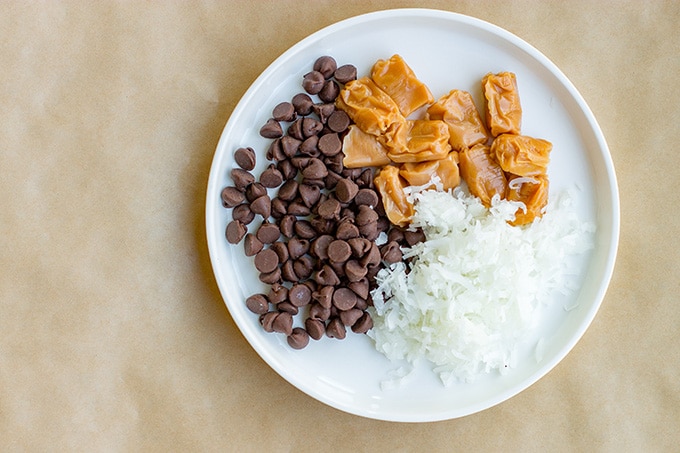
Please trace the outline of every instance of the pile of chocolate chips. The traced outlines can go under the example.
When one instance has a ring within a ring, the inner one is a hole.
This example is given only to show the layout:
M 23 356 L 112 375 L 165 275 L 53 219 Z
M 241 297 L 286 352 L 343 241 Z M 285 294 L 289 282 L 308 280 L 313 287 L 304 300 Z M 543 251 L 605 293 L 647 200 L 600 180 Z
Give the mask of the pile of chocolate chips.
M 284 333 L 290 346 L 297 349 L 304 348 L 311 338 L 318 340 L 325 336 L 344 339 L 348 328 L 355 333 L 366 333 L 374 324 L 366 308 L 372 304 L 370 292 L 375 286 L 375 276 L 383 266 L 402 260 L 401 246 L 414 244 L 423 239 L 422 233 L 393 227 L 385 215 L 379 194 L 373 187 L 374 168 L 347 169 L 343 166 L 342 140 L 352 122 L 346 113 L 335 108 L 335 101 L 343 84 L 356 79 L 357 71 L 353 65 L 337 66 L 335 59 L 324 55 L 316 60 L 311 71 L 302 78 L 302 92 L 274 107 L 271 118 L 260 128 L 260 136 L 273 139 L 265 157 L 271 162 L 257 180 L 251 172 L 256 165 L 256 152 L 246 146 L 235 151 L 234 158 L 238 167 L 231 171 L 233 186 L 224 187 L 221 196 L 224 207 L 232 209 L 232 221 L 226 226 L 226 238 L 231 245 L 243 241 L 245 254 L 253 257 L 261 281 L 270 285 L 269 294 L 254 294 L 246 299 L 247 308 L 258 316 L 265 331 Z M 375 243 L 381 232 L 387 233 L 387 242 L 380 246 Z M 248 232 L 257 215 L 262 222 Z M 300 317 L 302 326 L 294 326 L 295 317 Z M 278 189 L 274 198 L 269 197 L 273 189 Z

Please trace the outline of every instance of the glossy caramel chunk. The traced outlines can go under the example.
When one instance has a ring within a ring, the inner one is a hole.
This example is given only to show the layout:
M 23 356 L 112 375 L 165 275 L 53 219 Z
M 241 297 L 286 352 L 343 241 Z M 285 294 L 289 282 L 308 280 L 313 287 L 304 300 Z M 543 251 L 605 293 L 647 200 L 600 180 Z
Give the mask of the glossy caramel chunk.
M 488 146 L 478 144 L 469 149 L 459 153 L 460 163 L 460 173 L 462 178 L 466 183 L 471 194 L 479 198 L 486 207 L 491 206 L 491 200 L 494 195 L 499 195 L 501 199 L 505 198 L 507 190 L 507 181 L 504 173 L 500 166 L 491 155 Z
M 354 123 L 364 132 L 378 136 L 383 134 L 396 123 L 402 123 L 404 119 L 396 103 L 368 77 L 348 82 L 340 92 L 336 100 L 336 106 L 347 113 Z
M 389 60 L 378 60 L 372 68 L 371 77 L 374 82 L 396 102 L 402 114 L 406 117 L 419 108 L 433 102 L 434 98 L 428 87 L 417 78 L 414 72 L 407 64 L 400 55 L 393 55 Z
M 487 74 L 482 81 L 482 88 L 487 104 L 486 114 L 487 126 L 494 137 L 504 133 L 521 134 L 521 126 L 522 112 L 515 74 L 510 72 L 503 72 L 496 74 Z
M 460 151 L 471 147 L 477 144 L 484 144 L 488 139 L 488 133 L 470 93 L 462 90 L 452 90 L 447 95 L 443 96 L 427 109 L 427 118 L 433 120 L 441 120 L 445 122 L 449 128 L 450 137 L 449 141 L 453 149 Z
M 448 126 L 441 120 L 407 120 L 388 132 L 383 138 L 388 151 L 387 155 L 393 161 L 398 163 L 411 162 L 418 162 L 441 159 L 447 156 L 450 150 Z
M 382 168 L 374 179 L 374 184 L 381 196 L 384 209 L 388 218 L 392 224 L 399 226 L 406 226 L 410 221 L 414 213 L 414 207 L 407 199 L 404 189 L 406 185 L 405 181 L 400 177 L 398 167 L 389 165 Z
M 525 204 L 526 210 L 518 209 L 515 215 L 515 220 L 511 224 L 516 226 L 531 223 L 536 217 L 541 217 L 548 202 L 549 183 L 547 175 L 539 175 L 531 178 L 526 178 L 515 176 L 511 176 L 508 183 L 507 199 L 511 201 L 519 201 Z
M 521 176 L 534 176 L 546 173 L 550 158 L 550 153 L 552 149 L 552 144 L 548 141 L 541 139 L 526 136 L 510 134 L 502 134 L 495 139 L 491 147 L 491 152 L 495 157 L 504 171 Z
M 391 162 L 387 154 L 387 150 L 376 136 L 365 133 L 355 125 L 351 125 L 347 134 L 343 140 L 343 151 L 344 155 L 343 162 L 344 167 L 349 168 L 374 167 L 387 165 Z
M 438 176 L 442 183 L 442 189 L 446 191 L 460 185 L 460 175 L 458 166 L 459 158 L 457 151 L 451 151 L 444 159 L 414 163 L 405 163 L 400 166 L 399 173 L 411 186 L 424 186 L 431 182 L 434 175 Z M 433 187 L 432 184 L 428 189 Z

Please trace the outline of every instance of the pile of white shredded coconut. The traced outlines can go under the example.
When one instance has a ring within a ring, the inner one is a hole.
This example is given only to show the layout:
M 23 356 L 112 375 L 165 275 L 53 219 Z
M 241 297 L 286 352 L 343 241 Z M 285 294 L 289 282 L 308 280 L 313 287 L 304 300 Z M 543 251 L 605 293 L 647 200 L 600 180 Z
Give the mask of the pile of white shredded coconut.
M 478 199 L 458 188 L 451 192 L 415 190 L 412 196 L 417 210 L 410 227 L 423 229 L 426 240 L 403 252 L 405 258 L 412 257 L 410 265 L 400 262 L 380 271 L 376 278 L 378 286 L 372 293 L 374 327 L 369 333 L 377 349 L 390 359 L 412 363 L 424 358 L 434 363 L 434 370 L 446 386 L 457 381 L 470 382 L 480 375 L 495 370 L 501 373 L 516 365 L 518 357 L 518 344 L 534 325 L 536 313 L 554 292 L 568 293 L 572 290 L 574 269 L 569 268 L 568 256 L 580 254 L 591 248 L 594 225 L 579 220 L 568 192 L 552 198 L 543 218 L 523 227 L 512 227 L 507 222 L 522 203 L 494 200 L 490 209 L 485 208 Z

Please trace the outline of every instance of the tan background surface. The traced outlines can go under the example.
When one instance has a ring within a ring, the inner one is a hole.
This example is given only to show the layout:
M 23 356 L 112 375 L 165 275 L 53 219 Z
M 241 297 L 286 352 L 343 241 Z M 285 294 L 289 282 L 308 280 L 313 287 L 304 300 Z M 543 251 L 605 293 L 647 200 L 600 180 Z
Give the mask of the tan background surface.
M 680 2 L 521 1 L 496 3 L 473 1 L 254 1 L 246 2 L 3 2 L 0 6 L 0 410 L 0 450 L 7 451 L 591 451 L 677 451 L 680 447 L 680 316 L 678 275 L 680 218 L 675 212 L 680 186 L 678 75 L 680 71 Z M 225 308 L 211 272 L 204 231 L 204 200 L 209 167 L 220 132 L 237 101 L 258 74 L 282 52 L 308 34 L 343 18 L 379 9 L 409 6 L 445 9 L 475 16 L 510 30 L 542 51 L 570 77 L 592 108 L 608 140 L 619 177 L 622 225 L 619 256 L 611 285 L 599 315 L 572 353 L 540 382 L 503 404 L 463 419 L 424 424 L 400 424 L 374 421 L 342 413 L 304 395 L 273 372 L 246 343 Z

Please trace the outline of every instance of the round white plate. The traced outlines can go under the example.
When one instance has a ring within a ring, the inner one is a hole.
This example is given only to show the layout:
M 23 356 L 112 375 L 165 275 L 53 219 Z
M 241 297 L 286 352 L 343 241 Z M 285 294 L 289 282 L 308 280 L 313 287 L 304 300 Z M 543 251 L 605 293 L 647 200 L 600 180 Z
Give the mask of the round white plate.
M 454 13 L 421 9 L 398 9 L 378 12 L 351 18 L 316 32 L 286 51 L 257 78 L 233 111 L 219 141 L 209 177 L 206 212 L 208 246 L 217 283 L 233 319 L 254 349 L 277 373 L 303 392 L 339 410 L 375 419 L 415 422 L 442 420 L 464 416 L 491 407 L 521 392 L 547 373 L 573 348 L 593 319 L 603 298 L 614 267 L 619 233 L 619 204 L 615 173 L 605 139 L 589 107 L 566 76 L 541 53 L 511 33 L 483 21 Z M 516 73 L 523 110 L 523 133 L 553 142 L 550 167 L 551 195 L 574 185 L 580 187 L 576 200 L 581 217 L 597 225 L 592 251 L 580 259 L 582 274 L 576 277 L 577 290 L 569 297 L 557 297 L 545 311 L 533 336 L 527 340 L 517 367 L 505 375 L 489 374 L 475 382 L 443 386 L 426 362 L 418 365 L 407 381 L 392 390 L 381 390 L 381 384 L 397 366 L 375 350 L 369 337 L 349 332 L 345 341 L 324 338 L 299 351 L 289 348 L 283 335 L 263 332 L 257 316 L 248 311 L 244 302 L 247 296 L 267 289 L 259 280 L 251 258 L 244 256 L 243 244 L 229 245 L 223 233 L 231 213 L 221 205 L 220 190 L 231 183 L 229 173 L 234 166 L 233 151 L 242 146 L 252 146 L 258 153 L 257 176 L 267 164 L 264 154 L 270 141 L 259 136 L 259 128 L 268 119 L 274 106 L 302 91 L 300 82 L 318 56 L 332 55 L 340 65 L 349 63 L 357 66 L 359 75 L 367 75 L 374 61 L 399 53 L 437 98 L 454 88 L 471 91 L 481 107 L 480 79 L 488 72 L 510 71 Z M 540 339 L 543 349 L 541 361 L 534 352 Z

